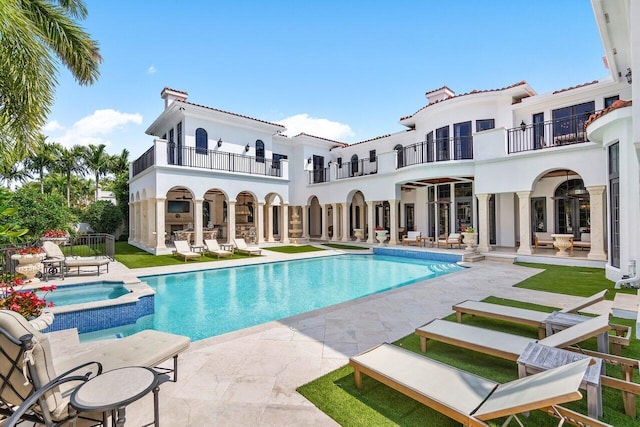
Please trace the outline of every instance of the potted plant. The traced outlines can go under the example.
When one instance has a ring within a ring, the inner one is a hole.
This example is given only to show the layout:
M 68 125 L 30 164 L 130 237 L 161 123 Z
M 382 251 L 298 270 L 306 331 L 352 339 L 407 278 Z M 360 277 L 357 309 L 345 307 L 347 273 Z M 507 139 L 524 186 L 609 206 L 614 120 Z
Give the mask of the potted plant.
M 67 231 L 60 229 L 53 229 L 47 231 L 42 235 L 40 239 L 42 242 L 46 241 L 50 241 L 54 243 L 59 246 L 62 244 L 67 242 L 69 236 Z
M 383 245 L 387 238 L 388 231 L 382 227 L 380 226 L 376 226 L 375 228 L 376 238 L 378 241 L 380 246 L 384 246 Z
M 467 227 L 462 229 L 463 241 L 466 245 L 465 250 L 473 252 L 474 250 L 473 246 L 476 242 L 477 233 L 475 231 L 474 227 Z
M 26 279 L 33 281 L 38 281 L 35 277 L 36 274 L 42 271 L 43 266 L 41 262 L 46 256 L 43 249 L 40 247 L 26 247 L 15 251 L 17 252 L 11 255 L 11 259 L 18 262 L 19 265 L 15 268 L 16 272 L 26 277 Z
M 47 307 L 53 307 L 53 302 L 46 302 L 46 295 L 50 292 L 56 289 L 55 285 L 48 286 L 32 289 L 23 289 L 25 283 L 22 279 L 12 276 L 4 280 L 0 281 L 0 309 L 12 310 L 19 313 L 27 319 L 32 320 L 36 318 L 42 314 L 42 310 Z M 38 296 L 37 291 L 45 292 L 44 296 Z

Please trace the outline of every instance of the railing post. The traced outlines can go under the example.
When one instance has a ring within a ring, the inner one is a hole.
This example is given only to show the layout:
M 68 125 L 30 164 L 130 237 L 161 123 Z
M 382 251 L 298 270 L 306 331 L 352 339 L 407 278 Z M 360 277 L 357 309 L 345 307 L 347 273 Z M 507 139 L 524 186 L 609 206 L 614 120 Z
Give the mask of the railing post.
M 154 155 L 155 165 L 160 166 L 165 166 L 168 164 L 167 159 L 167 149 L 168 145 L 166 140 L 160 139 L 154 139 Z

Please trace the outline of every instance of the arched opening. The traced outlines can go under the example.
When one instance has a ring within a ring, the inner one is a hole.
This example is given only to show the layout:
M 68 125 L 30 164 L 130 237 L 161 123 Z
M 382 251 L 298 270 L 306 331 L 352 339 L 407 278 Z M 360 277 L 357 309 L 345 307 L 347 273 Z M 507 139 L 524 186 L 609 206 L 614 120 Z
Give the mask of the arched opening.
M 256 162 L 264 163 L 265 161 L 265 149 L 264 142 L 261 140 L 256 140 L 255 146 L 256 154 Z
M 359 164 L 358 166 L 359 161 L 358 156 L 354 154 L 351 158 L 351 161 L 350 161 L 352 176 L 360 175 L 359 174 Z
M 575 239 L 580 239 L 581 233 L 590 233 L 590 197 L 582 179 L 578 178 L 569 179 L 569 173 L 567 170 L 567 180 L 559 185 L 556 189 L 554 195 L 555 206 L 554 209 L 555 225 L 558 234 L 573 234 Z
M 206 131 L 202 128 L 197 128 L 195 133 L 196 153 L 201 154 L 207 154 L 208 148 L 208 136 Z
M 397 168 L 402 168 L 404 165 L 404 150 L 402 145 L 400 144 L 399 144 L 394 147 L 394 151 L 396 151 L 397 155 Z

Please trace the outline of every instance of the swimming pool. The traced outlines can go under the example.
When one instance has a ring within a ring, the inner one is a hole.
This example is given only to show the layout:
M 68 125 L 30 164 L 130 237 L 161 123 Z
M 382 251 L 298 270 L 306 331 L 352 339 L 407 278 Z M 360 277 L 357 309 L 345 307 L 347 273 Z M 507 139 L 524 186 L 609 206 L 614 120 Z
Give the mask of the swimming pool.
M 460 270 L 464 268 L 452 263 L 406 258 L 382 255 L 341 255 L 302 260 L 174 274 L 142 277 L 155 291 L 155 314 L 141 319 L 132 327 L 119 328 L 118 333 L 127 335 L 142 329 L 153 329 L 187 335 L 194 341 L 302 313 L 410 284 Z
M 46 294 L 46 298 L 47 302 L 53 302 L 55 306 L 64 306 L 108 299 L 115 299 L 130 292 L 125 288 L 123 283 L 102 282 L 96 282 L 79 285 L 70 285 L 58 286 L 56 290 Z M 45 293 L 38 291 L 38 295 L 43 296 Z

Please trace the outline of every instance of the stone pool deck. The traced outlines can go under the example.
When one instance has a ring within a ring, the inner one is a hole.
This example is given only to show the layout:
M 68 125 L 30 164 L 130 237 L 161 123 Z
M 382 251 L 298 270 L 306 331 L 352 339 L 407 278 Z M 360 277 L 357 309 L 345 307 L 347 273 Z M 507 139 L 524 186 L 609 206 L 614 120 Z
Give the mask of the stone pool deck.
M 160 393 L 161 424 L 172 426 L 210 426 L 215 425 L 238 426 L 334 426 L 338 424 L 296 392 L 296 388 L 347 363 L 348 358 L 382 342 L 390 342 L 412 333 L 415 328 L 433 319 L 450 314 L 452 305 L 466 299 L 481 299 L 491 295 L 561 307 L 574 301 L 577 297 L 513 288 L 514 284 L 536 274 L 539 270 L 497 261 L 484 261 L 467 265 L 469 269 L 397 289 L 273 322 L 195 342 L 179 358 L 180 370 L 178 383 L 164 383 Z M 184 266 L 129 270 L 117 262 L 102 279 L 116 280 L 126 277 L 241 264 L 237 261 L 221 261 L 209 264 L 188 264 Z M 151 395 L 127 407 L 127 425 L 140 425 L 151 421 L 153 407 Z M 264 257 L 243 260 L 242 264 L 331 254 L 327 252 L 286 255 L 270 252 Z M 59 354 L 72 352 L 77 344 L 72 334 L 60 333 L 53 350 Z M 591 307 L 594 313 L 609 313 L 611 302 L 603 301 Z

